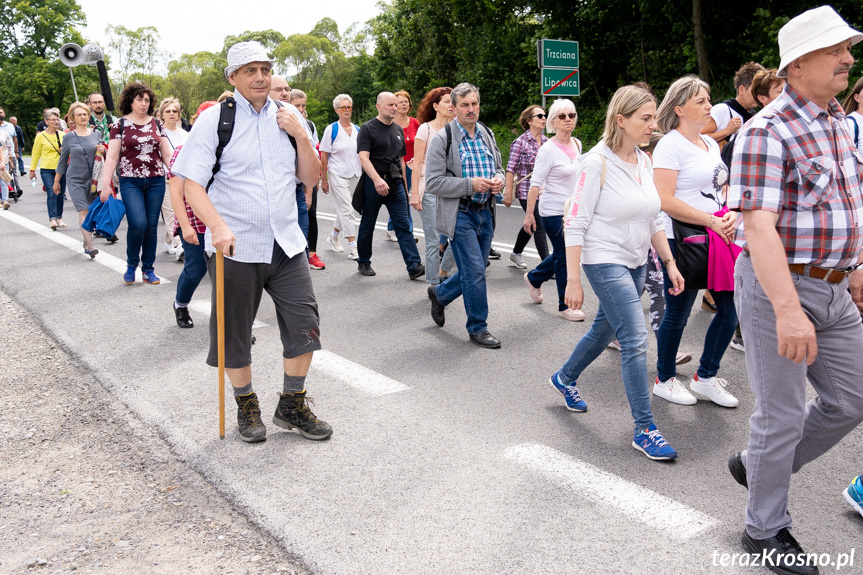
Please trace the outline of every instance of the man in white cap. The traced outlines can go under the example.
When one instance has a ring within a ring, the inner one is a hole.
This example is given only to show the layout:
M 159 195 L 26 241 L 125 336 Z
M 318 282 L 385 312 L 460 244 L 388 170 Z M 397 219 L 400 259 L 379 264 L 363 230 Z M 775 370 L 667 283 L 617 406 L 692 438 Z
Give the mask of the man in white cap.
M 735 300 L 745 340 L 747 372 L 756 403 L 750 422 L 748 449 L 729 458 L 729 469 L 735 480 L 749 489 L 743 545 L 749 552 L 770 557 L 768 567 L 776 573 L 811 574 L 819 571 L 789 532 L 791 520 L 787 507 L 791 475 L 830 449 L 863 420 L 863 329 L 858 308 L 862 309 L 863 270 L 855 268 L 861 262 L 863 202 L 863 159 L 854 148 L 841 107 L 834 96 L 846 89 L 852 63 L 851 47 L 863 38 L 831 8 L 825 5 L 797 16 L 781 29 L 778 36 L 781 58 L 779 76 L 788 79 L 783 93 L 743 127 L 733 154 L 728 208 L 742 211 L 745 228 L 745 250 L 735 263 Z M 818 396 L 806 403 L 807 377 Z
M 236 109 L 232 135 L 217 164 L 218 129 L 223 106 L 213 106 L 201 114 L 174 164 L 173 173 L 185 180 L 185 196 L 197 217 L 206 224 L 205 248 L 209 254 L 218 249 L 225 257 L 225 365 L 238 407 L 238 426 L 241 440 L 252 443 L 267 439 L 258 400 L 252 386 L 251 355 L 251 331 L 264 289 L 269 293 L 275 304 L 283 349 L 284 385 L 273 420 L 277 426 L 298 430 L 306 439 L 329 439 L 333 428 L 316 418 L 306 404 L 305 380 L 314 351 L 321 349 L 319 338 L 319 315 L 305 252 L 306 242 L 297 220 L 295 176 L 308 185 L 315 184 L 320 170 L 319 158 L 306 135 L 303 117 L 295 107 L 286 104 L 279 109 L 270 98 L 272 61 L 258 42 L 241 42 L 229 48 L 225 76 L 233 86 Z M 211 312 L 209 365 L 217 366 L 216 309 Z M 215 257 L 208 262 L 212 279 L 215 272 Z

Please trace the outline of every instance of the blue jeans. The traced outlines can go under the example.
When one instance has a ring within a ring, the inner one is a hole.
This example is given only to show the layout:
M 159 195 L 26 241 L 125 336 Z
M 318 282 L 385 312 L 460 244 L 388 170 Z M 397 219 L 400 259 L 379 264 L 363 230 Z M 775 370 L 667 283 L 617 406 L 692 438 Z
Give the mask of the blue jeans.
M 19 173 L 23 175 L 25 172 L 23 158 L 20 154 L 17 159 L 17 161 Z
M 304 186 L 303 184 L 297 184 L 296 189 L 296 197 L 298 212 L 298 222 L 305 238 L 308 242 L 309 226 L 309 219 L 308 206 L 305 199 Z
M 418 265 L 421 265 L 421 259 L 409 225 L 409 216 L 404 187 L 402 182 L 399 178 L 395 191 L 391 189 L 388 195 L 382 196 L 377 192 L 371 178 L 364 178 L 364 207 L 357 240 L 358 264 L 370 264 L 372 252 L 372 239 L 377 217 L 382 206 L 386 206 L 393 221 L 401 252 L 409 273 Z
M 407 192 L 409 194 L 411 190 L 412 182 L 412 170 L 405 165 L 406 173 L 406 178 L 408 187 Z M 410 206 L 408 201 L 408 210 L 407 214 L 409 225 L 409 229 L 412 234 L 414 230 L 412 216 L 410 212 Z M 394 227 L 391 215 L 388 220 L 387 227 L 387 231 L 393 231 Z M 407 194 L 406 196 L 406 202 L 407 200 Z
M 449 248 L 453 253 L 458 270 L 444 282 L 435 287 L 437 298 L 442 305 L 446 306 L 462 295 L 467 317 L 466 328 L 469 334 L 476 335 L 484 333 L 487 329 L 488 308 L 485 266 L 491 246 L 493 235 L 491 210 L 487 207 L 478 211 L 459 206 L 454 234 Z
M 542 223 L 548 238 L 552 242 L 553 253 L 544 258 L 540 264 L 528 273 L 528 279 L 533 287 L 538 288 L 546 281 L 555 276 L 559 300 L 558 307 L 561 312 L 569 307 L 564 303 L 564 298 L 567 280 L 566 249 L 563 228 L 563 216 L 555 216 L 541 217 Z
M 40 176 L 44 185 L 47 198 L 47 209 L 49 220 L 53 220 L 62 218 L 64 205 L 64 196 L 66 189 L 66 178 L 64 174 L 61 178 L 60 183 L 61 190 L 60 194 L 55 195 L 53 191 L 53 187 L 56 171 L 42 168 L 40 168 Z
M 9 195 L 9 185 L 2 181 L 0 181 L 0 201 L 4 202 L 8 201 Z
M 689 315 L 698 295 L 698 290 L 687 290 L 676 296 L 667 292 L 673 287 L 668 277 L 667 271 L 663 265 L 665 295 L 665 313 L 657 333 L 658 358 L 657 365 L 657 375 L 662 382 L 676 375 L 676 356 Z M 730 291 L 711 291 L 718 310 L 708 328 L 705 338 L 703 351 L 697 373 L 700 379 L 714 377 L 718 372 L 721 360 L 733 337 L 738 323 L 734 302 L 734 293 Z M 673 254 L 676 254 L 675 241 L 668 239 Z
M 136 268 L 141 263 L 142 272 L 153 272 L 156 253 L 158 226 L 160 214 L 165 192 L 165 180 L 164 175 L 144 178 L 126 177 L 119 177 L 121 196 L 126 210 L 127 226 L 127 267 Z
M 621 370 L 625 389 L 635 424 L 635 433 L 655 422 L 650 407 L 649 386 L 647 368 L 647 330 L 641 300 L 646 274 L 647 264 L 632 270 L 621 264 L 604 264 L 586 264 L 582 266 L 592 288 L 600 303 L 596 316 L 588 332 L 581 338 L 567 361 L 558 373 L 560 382 L 567 385 L 577 380 L 581 374 L 605 349 L 612 340 L 618 339 L 621 347 Z
M 208 270 L 206 260 L 204 256 L 204 233 L 197 233 L 198 245 L 194 245 L 189 243 L 180 235 L 182 246 L 184 250 L 184 267 L 178 279 L 177 285 L 176 300 L 178 304 L 185 305 L 189 304 L 196 289 Z

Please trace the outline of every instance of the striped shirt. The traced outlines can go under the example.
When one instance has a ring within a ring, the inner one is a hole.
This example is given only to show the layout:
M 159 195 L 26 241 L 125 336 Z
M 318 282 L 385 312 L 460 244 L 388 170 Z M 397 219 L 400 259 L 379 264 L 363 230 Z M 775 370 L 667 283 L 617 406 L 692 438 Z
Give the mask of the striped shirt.
M 520 136 L 511 144 L 509 157 L 506 171 L 513 173 L 516 182 L 521 180 L 516 187 L 516 198 L 522 200 L 527 199 L 530 185 L 530 178 L 526 177 L 533 171 L 537 154 L 540 148 L 540 144 L 529 130 Z M 543 144 L 548 141 L 548 137 L 541 133 L 540 137 Z
M 480 124 L 475 125 L 474 135 L 472 139 L 466 130 L 461 124 L 457 124 L 462 133 L 462 139 L 459 145 L 459 153 L 463 178 L 472 178 L 477 177 L 491 179 L 495 177 L 495 158 L 482 139 Z M 478 203 L 485 203 L 491 194 L 490 190 L 483 192 L 475 192 L 471 197 L 471 201 Z
M 766 210 L 780 214 L 776 227 L 784 245 L 789 263 L 810 264 L 826 268 L 843 268 L 855 264 L 863 246 L 860 225 L 863 220 L 863 158 L 854 147 L 841 106 L 834 98 L 824 110 L 786 84 L 782 94 L 744 126 L 735 144 L 732 165 L 728 207 L 735 210 Z M 748 251 L 742 231 L 738 229 L 738 239 Z
M 259 114 L 239 92 L 235 90 L 236 116 L 232 137 L 221 157 L 221 168 L 208 192 L 210 200 L 237 239 L 234 260 L 246 263 L 270 263 L 275 241 L 290 258 L 306 250 L 306 241 L 298 223 L 295 177 L 296 153 L 286 133 L 278 127 L 276 119 L 277 107 L 269 98 Z M 211 178 L 218 141 L 217 129 L 220 118 L 220 106 L 212 106 L 199 116 L 172 169 L 174 175 L 191 180 L 205 187 Z M 215 251 L 212 245 L 211 231 L 208 226 L 205 236 L 205 249 L 210 252 Z M 287 105 L 304 125 L 305 121 L 297 109 Z

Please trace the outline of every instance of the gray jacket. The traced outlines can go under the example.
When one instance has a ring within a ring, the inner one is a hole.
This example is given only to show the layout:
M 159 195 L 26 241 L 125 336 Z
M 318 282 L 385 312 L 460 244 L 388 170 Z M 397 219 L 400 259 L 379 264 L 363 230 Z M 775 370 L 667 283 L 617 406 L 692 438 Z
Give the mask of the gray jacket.
M 449 157 L 446 156 L 446 127 L 438 131 L 429 143 L 425 164 L 425 172 L 426 192 L 436 196 L 436 231 L 451 239 L 454 234 L 459 204 L 461 197 L 469 197 L 474 193 L 471 179 L 462 177 L 461 162 L 458 151 L 463 136 L 455 118 L 450 124 L 452 135 Z M 495 160 L 495 173 L 493 177 L 504 179 L 504 172 L 502 166 L 501 155 L 492 132 L 478 123 L 476 127 L 480 132 L 484 142 L 492 152 Z

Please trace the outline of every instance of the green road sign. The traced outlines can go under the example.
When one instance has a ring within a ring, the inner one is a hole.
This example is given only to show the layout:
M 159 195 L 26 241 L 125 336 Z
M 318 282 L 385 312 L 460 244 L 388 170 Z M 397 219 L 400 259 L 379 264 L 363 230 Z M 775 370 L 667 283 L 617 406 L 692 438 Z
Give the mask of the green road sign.
M 556 40 L 550 39 L 542 39 L 539 43 L 539 65 L 541 68 L 552 67 L 574 69 L 579 68 L 579 43 L 576 41 Z
M 541 73 L 541 91 L 543 96 L 580 96 L 580 90 L 579 73 L 577 69 L 542 68 Z

